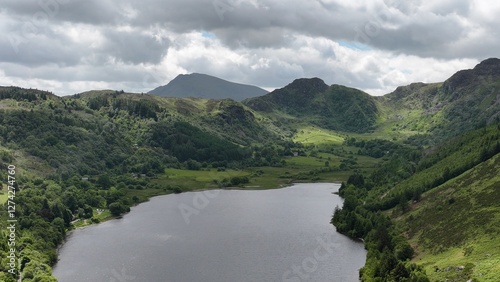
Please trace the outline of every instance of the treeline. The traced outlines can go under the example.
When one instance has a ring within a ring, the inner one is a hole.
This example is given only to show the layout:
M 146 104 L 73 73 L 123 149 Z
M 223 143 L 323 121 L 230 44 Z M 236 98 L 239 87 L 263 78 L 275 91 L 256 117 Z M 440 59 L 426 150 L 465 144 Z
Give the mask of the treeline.
M 156 120 L 158 119 L 157 112 L 160 112 L 160 107 L 152 101 L 146 100 L 142 100 L 120 99 L 115 99 L 112 103 L 113 110 L 123 110 L 127 111 L 131 115 L 137 115 L 143 118 L 150 118 Z
M 360 271 L 360 277 L 362 281 L 378 281 L 425 282 L 429 281 L 422 269 L 409 261 L 413 257 L 414 251 L 402 235 L 398 234 L 389 218 L 379 211 L 375 212 L 366 209 L 363 205 L 363 200 L 366 196 L 367 192 L 363 185 L 364 179 L 359 175 L 351 177 L 347 184 L 343 183 L 339 193 L 344 199 L 344 203 L 342 209 L 336 208 L 331 222 L 336 226 L 337 231 L 353 238 L 362 238 L 368 251 L 367 258 L 365 265 Z M 354 185 L 353 180 L 358 185 Z
M 87 101 L 89 108 L 76 99 L 59 102 L 48 101 L 32 110 L 24 110 L 0 111 L 0 118 L 4 121 L 0 126 L 0 140 L 7 148 L 20 149 L 40 159 L 54 170 L 52 177 L 66 179 L 74 175 L 84 176 L 108 173 L 138 173 L 151 175 L 162 173 L 166 167 L 197 169 L 210 167 L 241 168 L 252 166 L 283 166 L 282 156 L 293 154 L 298 145 L 292 142 L 282 142 L 243 147 L 235 144 L 222 137 L 203 130 L 177 118 L 166 115 L 150 100 L 115 99 L 111 101 L 103 95 L 94 97 Z M 90 109 L 100 109 L 104 104 L 108 108 L 103 112 Z M 156 122 L 154 113 L 163 113 Z M 84 119 L 78 111 L 85 111 L 86 115 Z
M 47 96 L 53 94 L 51 93 L 46 91 L 32 90 L 28 90 L 17 87 L 3 87 L 1 88 L 0 89 L 0 100 L 3 99 L 12 99 L 18 101 L 26 101 L 30 102 L 35 101 L 39 99 L 43 100 L 47 100 Z
M 148 138 L 148 143 L 154 147 L 160 147 L 167 151 L 181 162 L 189 160 L 195 160 L 199 162 L 230 161 L 239 161 L 252 156 L 251 152 L 247 149 L 242 148 L 217 136 L 209 134 L 186 122 L 176 122 L 172 124 L 167 122 L 158 122 L 151 126 Z
M 416 158 L 415 154 L 408 154 L 404 157 L 399 155 L 370 175 L 369 179 L 373 182 L 373 186 L 384 187 L 393 187 L 385 195 L 381 201 L 381 192 L 372 193 L 368 197 L 366 207 L 372 211 L 392 209 L 403 201 L 418 201 L 422 193 L 430 190 L 460 175 L 468 170 L 489 159 L 500 152 L 500 125 L 494 125 L 467 133 L 430 150 L 431 152 Z M 383 192 L 389 188 L 378 189 Z
M 116 111 L 123 110 L 129 113 L 129 115 L 134 115 L 138 116 L 142 118 L 150 118 L 158 121 L 157 113 L 161 111 L 160 107 L 152 101 L 144 99 L 138 100 L 123 98 L 116 98 L 116 95 L 123 94 L 123 92 L 119 92 L 112 95 L 113 99 L 109 99 L 107 95 L 100 95 L 89 98 L 87 102 L 88 107 L 93 110 L 99 110 L 102 108 L 108 108 L 108 110 L 111 115 Z
M 358 151 L 358 155 L 366 155 L 370 156 L 374 158 L 380 158 L 384 156 L 389 155 L 393 153 L 397 150 L 401 150 L 402 146 L 394 142 L 388 140 L 382 139 L 372 139 L 367 141 L 363 140 L 357 140 L 354 137 L 346 139 L 343 143 L 348 146 L 352 146 L 360 148 Z

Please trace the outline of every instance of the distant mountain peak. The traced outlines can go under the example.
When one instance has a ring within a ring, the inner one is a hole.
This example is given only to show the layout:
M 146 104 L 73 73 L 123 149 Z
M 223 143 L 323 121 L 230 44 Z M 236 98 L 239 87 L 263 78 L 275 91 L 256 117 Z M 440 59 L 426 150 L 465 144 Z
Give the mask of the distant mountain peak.
M 450 93 L 461 87 L 469 87 L 476 86 L 479 84 L 483 84 L 487 83 L 490 79 L 496 80 L 500 78 L 500 59 L 496 58 L 489 58 L 481 62 L 472 69 L 461 70 L 456 73 L 444 82 L 444 87 L 447 92 Z
M 500 73 L 500 59 L 496 58 L 490 58 L 485 60 L 484 60 L 477 65 L 475 66 L 473 70 L 478 74 L 483 75 L 499 75 Z
M 192 73 L 190 74 L 180 74 L 166 85 L 158 87 L 148 93 L 160 96 L 184 98 L 188 97 L 214 99 L 232 99 L 237 101 L 241 101 L 245 99 L 264 95 L 268 93 L 268 91 L 255 86 L 231 82 L 229 81 L 205 74 L 197 73 Z
M 266 95 L 246 100 L 243 103 L 254 110 L 266 113 L 273 113 L 279 115 L 285 114 L 287 118 L 292 117 L 297 120 L 310 121 L 318 126 L 334 130 L 360 132 L 364 132 L 370 129 L 375 122 L 378 114 L 378 110 L 373 98 L 368 94 L 359 90 L 339 85 L 328 86 L 324 81 L 315 77 L 313 78 L 303 78 L 297 79 L 283 88 L 277 89 Z
M 322 79 L 315 77 L 313 78 L 303 78 L 295 79 L 292 83 L 288 84 L 285 88 L 293 88 L 298 90 L 302 89 L 305 91 L 306 89 L 308 93 L 321 92 L 325 91 L 328 87 L 328 86 Z

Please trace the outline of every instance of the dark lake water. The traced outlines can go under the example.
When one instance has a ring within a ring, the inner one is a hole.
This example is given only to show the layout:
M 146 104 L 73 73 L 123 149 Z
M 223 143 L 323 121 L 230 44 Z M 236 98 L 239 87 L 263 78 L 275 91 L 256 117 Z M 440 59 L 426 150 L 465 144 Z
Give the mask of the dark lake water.
M 331 193 L 338 190 L 339 184 L 298 184 L 287 188 L 260 191 L 218 190 L 177 194 L 156 197 L 135 207 L 122 218 L 76 230 L 70 234 L 66 243 L 60 248 L 59 261 L 53 271 L 59 281 L 120 282 L 132 281 L 157 282 L 197 282 L 320 281 L 358 281 L 358 269 L 364 265 L 366 253 L 362 243 L 355 242 L 336 232 L 334 226 L 329 223 L 334 207 L 342 205 L 342 199 Z

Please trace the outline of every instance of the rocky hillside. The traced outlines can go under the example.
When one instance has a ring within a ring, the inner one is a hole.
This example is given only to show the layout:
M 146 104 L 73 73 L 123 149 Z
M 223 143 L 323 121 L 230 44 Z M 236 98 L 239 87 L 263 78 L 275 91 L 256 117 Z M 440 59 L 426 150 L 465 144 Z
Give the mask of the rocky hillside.
M 431 133 L 444 139 L 491 123 L 500 120 L 500 59 L 492 58 L 482 62 L 472 69 L 466 70 L 461 70 L 442 83 L 427 84 L 421 83 L 416 83 L 406 86 L 399 87 L 393 92 L 381 97 L 376 98 L 383 108 L 383 119 L 387 122 L 392 122 L 392 131 L 409 131 L 423 133 Z
M 339 85 L 328 86 L 320 78 L 313 78 L 309 79 L 298 79 L 283 88 L 274 91 L 264 96 L 245 100 L 243 103 L 253 109 L 269 116 L 279 117 L 291 120 L 297 120 L 309 122 L 321 127 L 333 130 L 359 132 L 365 132 L 371 129 L 375 124 L 378 114 L 378 109 L 373 97 L 359 90 Z

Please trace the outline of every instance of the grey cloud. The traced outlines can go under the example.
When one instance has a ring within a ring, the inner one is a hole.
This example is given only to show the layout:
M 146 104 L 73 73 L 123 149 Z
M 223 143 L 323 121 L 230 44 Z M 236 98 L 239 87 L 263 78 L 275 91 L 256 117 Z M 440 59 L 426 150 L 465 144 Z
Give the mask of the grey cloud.
M 78 63 L 80 59 L 75 49 L 68 45 L 65 41 L 58 37 L 54 36 L 50 36 L 50 33 L 46 34 L 40 33 L 31 35 L 27 37 L 23 33 L 14 31 L 8 31 L 0 40 L 0 62 L 7 62 L 16 63 L 29 66 L 38 66 L 46 64 L 67 65 L 74 65 Z
M 251 48 L 276 47 L 280 47 L 288 45 L 289 41 L 286 37 L 285 31 L 283 29 L 270 27 L 270 28 L 255 29 L 239 28 L 229 28 L 214 30 L 215 35 L 229 46 L 236 48 L 242 47 Z
M 328 3 L 328 9 L 316 1 L 292 1 L 286 2 L 260 1 L 261 5 L 254 5 L 247 1 L 217 0 L 193 1 L 171 1 L 167 3 L 156 0 L 142 1 L 140 6 L 135 6 L 138 10 L 138 16 L 130 21 L 135 25 L 147 26 L 157 24 L 179 33 L 187 32 L 195 30 L 200 31 L 204 30 L 216 33 L 229 46 L 243 46 L 253 48 L 273 46 L 279 45 L 285 33 L 298 32 L 313 35 L 327 35 L 332 37 L 340 35 L 345 37 L 351 34 L 352 30 L 345 31 L 344 25 L 347 21 L 351 23 L 358 13 L 349 15 L 340 9 L 334 10 L 339 6 Z M 278 38 L 271 40 L 274 35 Z M 268 39 L 262 39 L 259 35 L 264 37 Z
M 331 5 L 327 11 L 320 3 L 313 1 L 302 1 L 274 2 L 268 1 L 266 7 L 256 7 L 249 5 L 238 6 L 225 14 L 224 25 L 217 29 L 218 34 L 222 34 L 221 38 L 227 43 L 231 45 L 235 43 L 253 48 L 273 46 L 277 46 L 281 43 L 286 44 L 286 35 L 292 33 L 298 33 L 315 36 L 323 36 L 333 38 L 345 38 L 353 32 L 350 28 L 346 30 L 346 23 L 352 22 L 352 19 L 348 19 L 339 7 L 335 5 Z M 231 32 L 232 36 L 223 36 Z M 243 31 L 238 34 L 237 30 Z
M 136 31 L 129 32 L 127 31 L 116 31 L 108 28 L 104 33 L 107 40 L 102 50 L 102 52 L 114 57 L 126 63 L 136 64 L 143 63 L 159 63 L 167 51 L 169 42 L 165 39 L 160 42 L 150 35 L 146 35 Z
M 463 31 L 457 27 L 460 23 L 453 21 L 448 21 L 440 19 L 425 18 L 426 24 L 418 23 L 414 23 L 402 26 L 398 30 L 388 29 L 383 29 L 376 25 L 374 29 L 379 28 L 376 36 L 369 36 L 371 32 L 365 32 L 370 30 L 370 26 L 366 25 L 359 30 L 366 31 L 357 35 L 357 40 L 379 48 L 387 50 L 391 50 L 397 53 L 414 54 L 431 57 L 436 56 L 447 57 L 448 55 L 445 49 L 449 43 L 458 41 L 465 35 Z M 431 24 L 434 28 L 432 30 L 428 29 Z
M 157 0 L 145 0 L 139 5 L 133 5 L 138 11 L 138 16 L 130 21 L 135 25 L 144 26 L 148 26 L 152 24 L 159 24 L 175 32 L 181 33 L 196 30 L 210 30 L 221 26 L 221 22 L 216 11 L 213 6 L 213 0 L 204 0 L 200 1 L 190 0 L 186 0 L 182 1 L 178 0 L 168 2 Z M 135 2 L 130 1 L 131 4 Z
M 410 14 L 414 13 L 418 11 L 419 6 L 421 6 L 423 2 L 423 0 L 404 1 L 400 0 L 383 0 L 384 3 L 387 8 L 393 8 L 398 10 L 405 14 Z
M 1 9 L 29 17 L 43 10 L 56 10 L 50 21 L 56 21 L 112 26 L 127 24 L 137 27 L 147 28 L 157 25 L 174 32 L 181 33 L 197 30 L 213 32 L 226 44 L 233 48 L 248 48 L 279 47 L 287 44 L 286 35 L 292 33 L 324 37 L 334 40 L 357 41 L 376 48 L 404 54 L 411 54 L 427 57 L 456 58 L 462 56 L 470 56 L 468 51 L 442 52 L 451 43 L 456 42 L 471 32 L 463 22 L 470 13 L 471 5 L 469 0 L 445 1 L 428 4 L 420 0 L 416 1 L 385 0 L 366 7 L 352 9 L 332 1 L 253 1 L 221 0 L 182 0 L 162 1 L 158 0 L 130 1 L 93 0 L 89 1 L 63 0 L 42 0 L 41 3 L 61 3 L 56 6 L 45 4 L 48 9 L 43 9 L 38 1 L 29 2 L 12 0 L 7 0 Z M 135 63 L 139 62 L 123 49 L 121 57 Z M 128 18 L 125 13 L 128 6 L 138 13 L 133 17 Z M 433 8 L 425 13 L 418 8 L 425 4 Z M 360 36 L 359 30 L 368 29 L 368 36 Z M 479 52 L 473 57 L 483 57 L 489 53 Z M 158 58 L 146 58 L 150 63 Z M 489 30 L 495 30 L 496 25 L 492 24 Z M 400 15 L 394 14 L 396 8 Z M 500 43 L 500 39 L 491 44 Z M 462 22 L 457 18 L 462 16 Z
M 89 24 L 110 24 L 115 23 L 120 16 L 115 2 L 110 1 L 88 0 L 84 1 L 74 0 L 48 0 L 30 1 L 2 0 L 2 9 L 7 11 L 10 14 L 14 14 L 22 16 L 27 20 L 35 20 L 40 14 L 45 14 L 50 21 L 57 22 L 88 23 Z
M 143 70 L 130 66 L 121 66 L 117 67 L 109 62 L 103 61 L 99 67 L 92 66 L 88 65 L 75 67 L 75 66 L 62 67 L 54 65 L 47 65 L 36 67 L 30 67 L 8 63 L 0 63 L 0 69 L 2 69 L 6 75 L 14 77 L 24 77 L 29 76 L 44 80 L 55 80 L 61 82 L 84 81 L 104 81 L 112 83 L 126 82 L 133 83 L 141 83 L 145 75 Z

